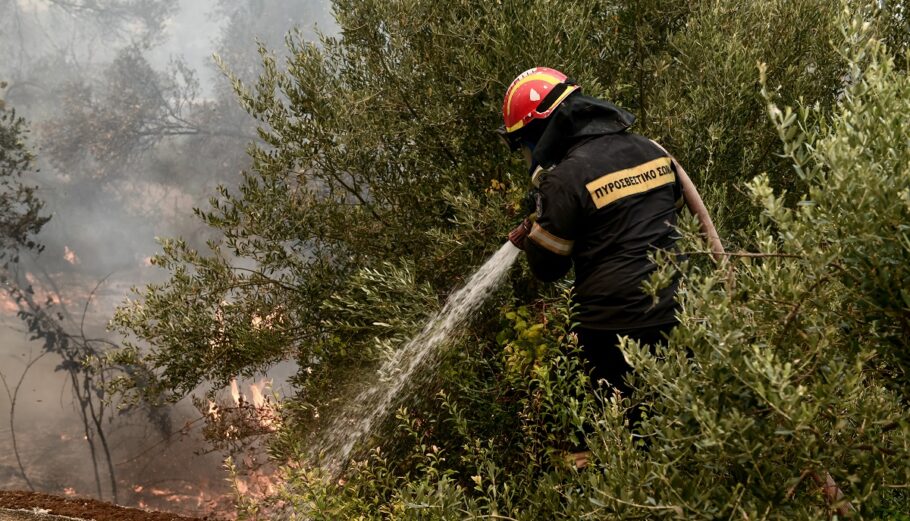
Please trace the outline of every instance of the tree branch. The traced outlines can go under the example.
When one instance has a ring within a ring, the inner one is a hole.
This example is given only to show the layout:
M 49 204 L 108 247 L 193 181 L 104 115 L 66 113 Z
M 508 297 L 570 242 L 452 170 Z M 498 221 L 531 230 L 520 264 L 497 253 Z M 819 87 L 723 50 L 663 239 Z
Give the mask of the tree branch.
M 29 357 L 29 361 L 24 368 L 16 385 L 11 392 L 4 374 L 0 370 L 0 379 L 10 400 L 10 431 L 14 454 L 21 474 L 24 480 L 31 491 L 36 491 L 33 485 L 28 477 L 21 459 L 17 443 L 15 428 L 15 411 L 17 402 L 18 394 L 27 374 L 33 365 L 48 353 L 45 351 L 35 358 Z

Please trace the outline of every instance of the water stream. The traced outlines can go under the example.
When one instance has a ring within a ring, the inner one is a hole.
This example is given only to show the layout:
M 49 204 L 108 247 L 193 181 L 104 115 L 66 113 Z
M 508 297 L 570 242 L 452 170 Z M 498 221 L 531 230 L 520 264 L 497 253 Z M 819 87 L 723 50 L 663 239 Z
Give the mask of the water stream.
M 381 420 L 387 415 L 397 396 L 407 388 L 409 380 L 417 371 L 430 367 L 440 360 L 445 349 L 459 333 L 463 325 L 503 280 L 517 257 L 519 250 L 508 241 L 483 264 L 467 281 L 465 285 L 450 295 L 443 308 L 430 319 L 423 329 L 382 364 L 378 381 L 363 391 L 353 400 L 350 408 L 335 419 L 326 431 L 330 437 L 319 447 L 325 467 L 336 471 L 346 463 L 354 447 Z

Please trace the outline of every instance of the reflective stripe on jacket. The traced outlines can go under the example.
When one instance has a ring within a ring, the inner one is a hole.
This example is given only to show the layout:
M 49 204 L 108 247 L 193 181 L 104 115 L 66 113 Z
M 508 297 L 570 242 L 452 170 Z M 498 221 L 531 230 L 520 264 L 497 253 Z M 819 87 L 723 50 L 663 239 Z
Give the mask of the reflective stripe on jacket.
M 655 248 L 674 249 L 677 202 L 681 197 L 674 166 L 666 153 L 646 138 L 622 130 L 618 132 L 576 139 L 568 145 L 562 158 L 540 179 L 537 218 L 528 237 L 527 246 L 528 261 L 534 274 L 544 280 L 554 280 L 564 275 L 574 263 L 576 276 L 575 287 L 576 319 L 585 327 L 593 329 L 618 329 L 653 326 L 674 322 L 676 281 L 661 291 L 657 302 L 643 292 L 641 285 L 657 267 L 647 258 Z

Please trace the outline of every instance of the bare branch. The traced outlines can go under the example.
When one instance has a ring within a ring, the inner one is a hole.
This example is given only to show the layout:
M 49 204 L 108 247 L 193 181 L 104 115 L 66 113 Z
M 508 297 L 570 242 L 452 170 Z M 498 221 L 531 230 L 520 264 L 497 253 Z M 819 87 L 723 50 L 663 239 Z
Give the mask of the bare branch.
M 10 431 L 14 453 L 20 473 L 30 490 L 36 490 L 28 477 L 21 459 L 18 447 L 15 429 L 15 413 L 19 391 L 31 367 L 47 354 L 46 350 L 36 357 L 32 357 L 30 352 L 29 360 L 22 372 L 14 388 L 11 390 L 8 384 L 4 373 L 0 370 L 0 381 L 3 385 L 10 402 L 10 411 L 9 415 L 10 421 Z

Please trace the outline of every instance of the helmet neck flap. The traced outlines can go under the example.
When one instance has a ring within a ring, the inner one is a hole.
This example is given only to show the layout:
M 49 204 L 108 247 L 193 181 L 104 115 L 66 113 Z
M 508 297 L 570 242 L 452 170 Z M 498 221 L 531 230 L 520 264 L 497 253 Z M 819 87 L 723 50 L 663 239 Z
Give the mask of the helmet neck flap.
M 572 146 L 585 139 L 602 135 L 619 133 L 624 131 L 633 125 L 636 119 L 634 115 L 610 102 L 584 95 L 579 92 L 568 96 L 550 116 L 534 148 L 533 154 L 535 161 L 545 168 L 549 168 L 560 162 Z

